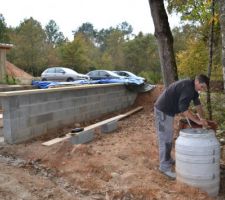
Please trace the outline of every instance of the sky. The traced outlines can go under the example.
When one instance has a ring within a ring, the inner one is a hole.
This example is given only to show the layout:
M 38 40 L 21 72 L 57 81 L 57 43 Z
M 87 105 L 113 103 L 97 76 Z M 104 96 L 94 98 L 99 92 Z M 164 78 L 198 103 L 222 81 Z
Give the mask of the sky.
M 103 28 L 115 27 L 125 21 L 133 27 L 133 33 L 138 34 L 141 30 L 144 34 L 149 33 L 154 33 L 154 27 L 150 11 L 148 0 L 60 0 L 2 0 L 0 6 L 0 12 L 3 16 L 8 27 L 16 27 L 26 19 L 32 17 L 39 22 L 40 22 L 43 28 L 47 25 L 50 20 L 54 20 L 58 26 L 60 31 L 71 41 L 73 37 L 72 31 L 76 31 L 82 24 L 88 22 L 92 24 L 96 30 L 100 30 Z M 171 28 L 179 25 L 179 20 L 176 16 L 170 17 L 169 15 L 169 21 Z

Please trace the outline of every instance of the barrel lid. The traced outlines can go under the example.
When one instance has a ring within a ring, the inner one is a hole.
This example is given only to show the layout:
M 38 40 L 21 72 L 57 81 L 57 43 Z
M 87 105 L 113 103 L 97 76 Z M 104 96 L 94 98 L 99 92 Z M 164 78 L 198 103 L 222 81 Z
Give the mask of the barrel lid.
M 210 136 L 215 136 L 215 134 L 213 130 L 211 129 L 195 128 L 186 128 L 188 129 L 183 129 L 180 131 L 180 135 L 183 136 L 199 137 Z

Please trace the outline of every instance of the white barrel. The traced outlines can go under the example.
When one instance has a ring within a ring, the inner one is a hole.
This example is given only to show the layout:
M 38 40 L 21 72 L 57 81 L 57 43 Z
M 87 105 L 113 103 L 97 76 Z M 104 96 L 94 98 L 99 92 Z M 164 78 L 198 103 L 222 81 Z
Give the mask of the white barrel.
M 220 145 L 217 139 L 213 130 L 197 129 L 182 129 L 179 136 L 176 141 L 175 148 L 176 163 L 176 167 L 177 181 L 179 181 L 187 184 L 201 189 L 206 192 L 213 197 L 217 196 L 219 191 L 220 177 Z

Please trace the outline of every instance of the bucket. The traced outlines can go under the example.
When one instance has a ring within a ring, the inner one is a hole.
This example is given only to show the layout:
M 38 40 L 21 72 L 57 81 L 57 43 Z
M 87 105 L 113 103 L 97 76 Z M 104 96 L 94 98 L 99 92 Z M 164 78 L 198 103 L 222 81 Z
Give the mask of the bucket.
M 215 136 L 215 132 L 211 129 L 210 130 L 197 128 L 195 129 L 182 129 L 179 136 L 176 141 L 175 145 L 176 167 L 177 181 L 199 188 L 206 192 L 213 197 L 217 196 L 219 191 L 220 177 L 220 145 L 218 141 Z

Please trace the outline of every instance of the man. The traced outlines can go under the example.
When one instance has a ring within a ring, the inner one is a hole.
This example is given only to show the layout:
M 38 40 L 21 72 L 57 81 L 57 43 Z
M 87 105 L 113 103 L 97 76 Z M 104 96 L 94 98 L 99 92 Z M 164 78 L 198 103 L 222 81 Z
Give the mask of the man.
M 204 126 L 202 127 L 207 127 L 207 122 L 204 118 L 203 111 L 199 98 L 198 92 L 206 90 L 209 86 L 209 78 L 202 74 L 197 76 L 196 76 L 194 80 L 185 79 L 185 80 L 176 81 L 166 88 L 156 101 L 154 109 L 157 133 L 159 145 L 159 157 L 160 163 L 159 170 L 164 174 L 173 179 L 177 178 L 176 177 L 176 173 L 171 171 L 172 165 L 176 163 L 171 157 L 172 144 L 173 136 L 173 122 L 175 114 L 181 113 L 187 118 L 198 124 Z M 197 116 L 188 109 L 192 100 L 196 108 L 198 114 Z

